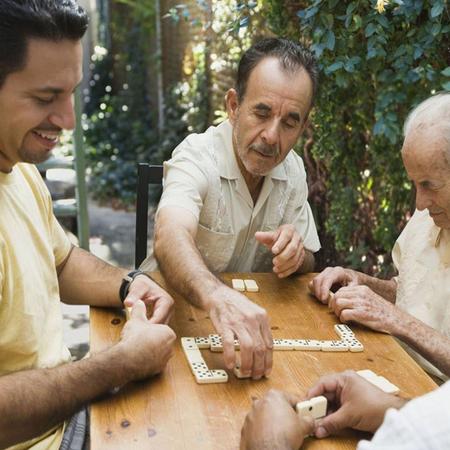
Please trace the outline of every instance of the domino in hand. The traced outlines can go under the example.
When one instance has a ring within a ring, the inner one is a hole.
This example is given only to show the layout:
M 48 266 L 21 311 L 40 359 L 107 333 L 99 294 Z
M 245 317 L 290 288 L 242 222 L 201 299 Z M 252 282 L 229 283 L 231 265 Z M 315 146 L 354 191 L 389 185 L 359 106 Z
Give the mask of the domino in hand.
M 322 396 L 318 396 L 308 400 L 297 403 L 295 408 L 297 413 L 300 417 L 310 416 L 314 419 L 318 419 L 323 417 L 326 415 L 327 407 L 327 401 L 326 397 Z
M 125 314 L 126 318 L 126 321 L 130 320 L 131 315 L 132 307 L 124 307 Z

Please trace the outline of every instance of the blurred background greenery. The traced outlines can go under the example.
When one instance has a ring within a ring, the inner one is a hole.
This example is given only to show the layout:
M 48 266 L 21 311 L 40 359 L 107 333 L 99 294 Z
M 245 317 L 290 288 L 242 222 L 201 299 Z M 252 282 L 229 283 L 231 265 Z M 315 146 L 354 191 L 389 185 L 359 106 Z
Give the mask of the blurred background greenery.
M 159 163 L 169 158 L 173 149 L 190 132 L 201 132 L 224 119 L 224 93 L 232 86 L 237 63 L 241 55 L 254 41 L 266 36 L 286 37 L 307 43 L 317 55 L 321 70 L 319 91 L 307 130 L 296 149 L 303 158 L 307 170 L 311 205 L 315 215 L 323 248 L 319 255 L 319 268 L 329 264 L 343 264 L 371 273 L 392 274 L 390 251 L 399 233 L 414 210 L 414 191 L 403 169 L 400 153 L 403 121 L 411 108 L 435 92 L 450 89 L 450 13 L 446 0 L 363 0 L 357 1 L 321 0 L 310 1 L 280 0 L 237 1 L 233 0 L 190 0 L 183 4 L 168 0 L 98 0 L 97 41 L 90 62 L 91 78 L 82 95 L 85 103 L 83 121 L 88 158 L 90 191 L 96 198 L 121 208 L 132 208 L 135 200 L 136 161 Z

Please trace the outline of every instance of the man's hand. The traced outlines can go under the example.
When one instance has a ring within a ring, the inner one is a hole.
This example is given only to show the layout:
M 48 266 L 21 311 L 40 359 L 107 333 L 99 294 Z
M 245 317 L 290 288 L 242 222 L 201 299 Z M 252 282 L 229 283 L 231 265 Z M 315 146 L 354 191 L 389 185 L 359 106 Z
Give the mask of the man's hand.
M 319 438 L 324 438 L 345 428 L 350 428 L 374 433 L 382 423 L 387 409 L 391 407 L 398 408 L 404 405 L 405 400 L 390 394 L 385 393 L 352 371 L 347 371 L 342 373 L 324 376 L 307 393 L 307 399 L 322 395 L 328 399 L 328 410 L 332 412 L 324 418 L 318 419 L 315 424 L 315 435 Z
M 243 295 L 227 286 L 221 285 L 212 293 L 209 311 L 209 315 L 216 330 L 222 336 L 224 352 L 224 359 L 227 369 L 233 369 L 236 364 L 236 357 L 234 349 L 234 339 L 237 338 L 240 342 L 241 370 L 244 376 L 251 375 L 253 379 L 258 379 L 265 375 L 269 376 L 272 366 L 272 355 L 273 341 L 268 316 L 265 310 L 251 301 Z
M 298 450 L 302 444 L 305 437 L 313 432 L 313 419 L 309 417 L 303 418 L 299 418 L 294 409 L 298 400 L 287 393 L 275 390 L 270 390 L 263 399 L 256 400 L 253 404 L 252 409 L 247 416 L 241 434 L 241 439 L 240 450 L 247 450 L 273 449 L 284 450 Z
M 149 322 L 153 324 L 168 324 L 172 313 L 172 309 L 174 302 L 172 297 L 156 283 L 145 275 L 137 275 L 129 287 L 128 295 L 124 301 L 125 306 L 132 307 L 137 300 L 142 300 L 147 305 L 153 307 L 153 312 Z
M 161 372 L 164 368 L 172 355 L 172 350 L 176 337 L 172 329 L 165 325 L 152 324 L 146 317 L 146 305 L 140 300 L 136 300 L 132 308 L 130 318 L 125 325 L 122 331 L 121 340 L 117 345 L 122 347 L 124 350 L 123 364 L 127 367 L 127 372 L 132 380 L 136 380 L 143 379 Z
M 356 271 L 337 266 L 338 267 L 327 267 L 311 281 L 309 286 L 311 291 L 320 302 L 327 304 L 329 300 L 329 294 L 332 286 L 337 284 L 341 286 L 352 286 L 361 284 L 360 277 L 362 274 Z
M 298 271 L 305 259 L 305 251 L 302 240 L 294 225 L 290 224 L 283 224 L 276 231 L 262 232 L 256 232 L 255 235 L 256 240 L 268 248 L 275 257 L 273 259 L 273 271 L 277 274 L 279 278 L 284 278 Z
M 391 303 L 372 291 L 368 286 L 348 286 L 340 289 L 332 296 L 329 302 L 329 306 L 335 313 L 342 323 L 353 321 L 357 322 L 377 331 L 393 333 L 396 328 L 396 324 L 401 323 L 402 311 Z

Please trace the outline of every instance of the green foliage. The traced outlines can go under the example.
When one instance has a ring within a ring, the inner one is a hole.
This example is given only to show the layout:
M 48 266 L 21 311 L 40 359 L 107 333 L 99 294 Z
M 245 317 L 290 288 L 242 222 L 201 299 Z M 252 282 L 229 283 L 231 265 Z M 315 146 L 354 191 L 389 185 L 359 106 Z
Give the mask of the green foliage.
M 85 95 L 84 124 L 87 147 L 87 157 L 90 175 L 90 191 L 97 199 L 127 208 L 135 203 L 136 177 L 136 163 L 141 162 L 160 163 L 169 156 L 173 148 L 188 134 L 188 119 L 194 121 L 195 115 L 189 108 L 197 99 L 189 97 L 178 87 L 169 92 L 166 99 L 166 127 L 162 131 L 156 128 L 156 121 L 151 107 L 148 77 L 148 68 L 158 61 L 151 54 L 148 45 L 151 28 L 146 21 L 153 13 L 153 1 L 139 2 L 132 0 L 119 0 L 122 8 L 114 11 L 110 27 L 114 37 L 113 52 L 98 46 L 92 58 L 92 73 L 89 96 Z
M 449 33 L 450 29 L 448 5 L 442 0 L 400 0 L 385 2 L 386 11 L 379 13 L 376 1 L 360 0 L 345 2 L 334 0 L 295 1 L 269 0 L 263 3 L 273 30 L 277 34 L 309 42 L 320 63 L 321 77 L 318 98 L 311 118 L 313 138 L 303 150 L 312 158 L 307 169 L 311 186 L 322 186 L 319 190 L 311 190 L 322 242 L 326 244 L 322 263 L 345 263 L 370 272 L 389 269 L 389 253 L 413 206 L 414 195 L 401 161 L 402 125 L 408 113 L 413 107 L 436 91 L 450 88 Z

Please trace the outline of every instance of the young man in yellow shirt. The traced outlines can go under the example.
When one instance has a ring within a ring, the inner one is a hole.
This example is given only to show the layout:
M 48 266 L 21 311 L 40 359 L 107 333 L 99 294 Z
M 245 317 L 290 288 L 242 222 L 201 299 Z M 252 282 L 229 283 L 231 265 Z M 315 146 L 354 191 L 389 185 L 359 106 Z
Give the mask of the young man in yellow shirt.
M 45 161 L 57 143 L 62 129 L 74 129 L 73 93 L 82 76 L 82 50 L 81 41 L 88 24 L 86 13 L 72 0 L 54 2 L 49 0 L 3 0 L 0 4 L 0 133 L 0 448 L 29 449 L 83 449 L 86 441 L 83 431 L 89 427 L 85 407 L 96 397 L 130 381 L 147 377 L 162 371 L 169 358 L 175 335 L 166 324 L 174 300 L 150 279 L 139 272 L 127 277 L 127 271 L 113 267 L 84 251 L 71 245 L 53 214 L 50 196 L 33 163 Z M 70 355 L 62 340 L 62 320 L 60 302 L 120 308 L 121 300 L 133 307 L 131 318 L 124 327 L 121 341 L 110 349 L 78 362 L 70 362 Z M 145 304 L 154 304 L 154 315 L 147 320 Z M 72 431 L 81 429 L 83 433 L 74 438 Z

